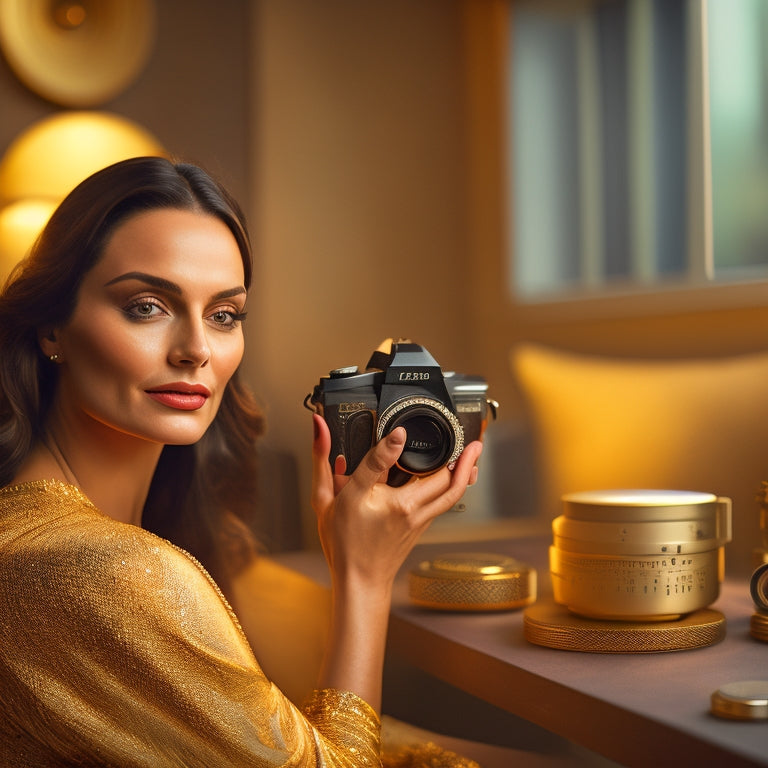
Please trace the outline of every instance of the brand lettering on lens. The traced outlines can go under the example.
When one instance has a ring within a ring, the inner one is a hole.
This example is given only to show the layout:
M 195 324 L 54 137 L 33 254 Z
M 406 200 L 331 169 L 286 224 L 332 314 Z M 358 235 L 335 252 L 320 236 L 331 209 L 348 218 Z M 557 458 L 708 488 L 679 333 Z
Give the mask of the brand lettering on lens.
M 401 371 L 398 378 L 401 381 L 425 381 L 430 379 L 430 372 L 406 371 Z
M 434 446 L 434 444 L 427 441 L 411 440 L 413 441 L 409 441 L 408 446 L 409 449 L 418 450 L 431 450 Z

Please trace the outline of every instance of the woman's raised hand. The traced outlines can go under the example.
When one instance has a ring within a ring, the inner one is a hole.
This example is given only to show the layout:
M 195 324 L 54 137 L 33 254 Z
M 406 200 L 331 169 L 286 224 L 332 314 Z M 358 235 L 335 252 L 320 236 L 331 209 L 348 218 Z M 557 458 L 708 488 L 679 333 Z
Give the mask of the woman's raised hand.
M 468 444 L 452 472 L 446 467 L 427 477 L 410 479 L 404 486 L 392 487 L 386 484 L 387 474 L 403 450 L 406 434 L 403 428 L 395 429 L 372 448 L 350 476 L 344 475 L 344 459 L 336 459 L 334 473 L 329 462 L 331 441 L 329 429 L 322 417 L 314 414 L 312 505 L 317 515 L 320 538 L 332 575 L 332 606 L 330 630 L 319 685 L 354 692 L 376 709 L 380 709 L 382 672 L 392 588 L 397 572 L 419 537 L 433 519 L 456 504 L 477 473 L 475 464 L 483 446 L 476 442 Z
M 312 505 L 317 515 L 320 539 L 333 574 L 363 580 L 371 586 L 375 584 L 387 588 L 419 537 L 433 519 L 453 507 L 477 476 L 476 462 L 483 448 L 479 442 L 469 443 L 453 469 L 444 468 L 426 477 L 413 478 L 403 486 L 393 487 L 386 484 L 387 473 L 402 452 L 406 436 L 404 428 L 395 429 L 376 444 L 366 455 L 351 475 L 344 475 L 344 459 L 336 459 L 334 474 L 329 463 L 330 437 L 328 426 L 320 415 L 314 414 L 314 424 Z

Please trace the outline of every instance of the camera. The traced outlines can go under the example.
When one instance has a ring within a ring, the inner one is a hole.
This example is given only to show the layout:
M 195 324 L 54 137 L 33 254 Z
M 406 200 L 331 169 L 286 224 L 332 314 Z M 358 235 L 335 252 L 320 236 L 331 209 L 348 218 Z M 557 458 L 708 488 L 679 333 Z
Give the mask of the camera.
M 372 445 L 398 427 L 404 427 L 407 434 L 405 446 L 395 466 L 390 470 L 387 481 L 390 486 L 401 486 L 412 476 L 428 475 L 457 460 L 466 444 L 481 437 L 488 423 L 489 413 L 494 419 L 498 403 L 487 398 L 487 382 L 481 377 L 442 371 L 438 363 L 425 348 L 408 340 L 386 339 L 373 354 L 363 372 L 356 366 L 334 369 L 318 383 L 304 401 L 305 406 L 323 416 L 329 427 L 332 440 L 330 458 L 332 465 L 338 455 L 344 455 L 346 462 L 346 474 L 351 474 Z

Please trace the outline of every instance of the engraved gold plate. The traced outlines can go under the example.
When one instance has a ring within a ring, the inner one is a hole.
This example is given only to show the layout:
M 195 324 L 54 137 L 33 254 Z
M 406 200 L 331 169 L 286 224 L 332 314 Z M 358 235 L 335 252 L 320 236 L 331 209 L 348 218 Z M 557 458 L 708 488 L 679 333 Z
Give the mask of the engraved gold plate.
M 439 610 L 458 611 L 488 611 L 517 609 L 530 604 L 536 599 L 536 570 L 511 557 L 493 553 L 457 553 L 445 554 L 421 563 L 409 573 L 409 595 L 412 602 L 420 606 Z

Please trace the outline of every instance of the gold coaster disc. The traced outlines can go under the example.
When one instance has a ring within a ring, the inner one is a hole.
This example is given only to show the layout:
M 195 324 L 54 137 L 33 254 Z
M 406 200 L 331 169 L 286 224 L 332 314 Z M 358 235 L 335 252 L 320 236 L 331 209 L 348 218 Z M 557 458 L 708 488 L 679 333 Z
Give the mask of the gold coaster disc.
M 574 615 L 564 607 L 550 601 L 529 606 L 524 613 L 524 633 L 526 640 L 534 644 L 556 649 L 598 653 L 652 653 L 694 649 L 711 645 L 722 640 L 725 635 L 725 618 L 721 612 L 710 609 L 701 609 L 675 621 L 635 622 L 589 619 Z

